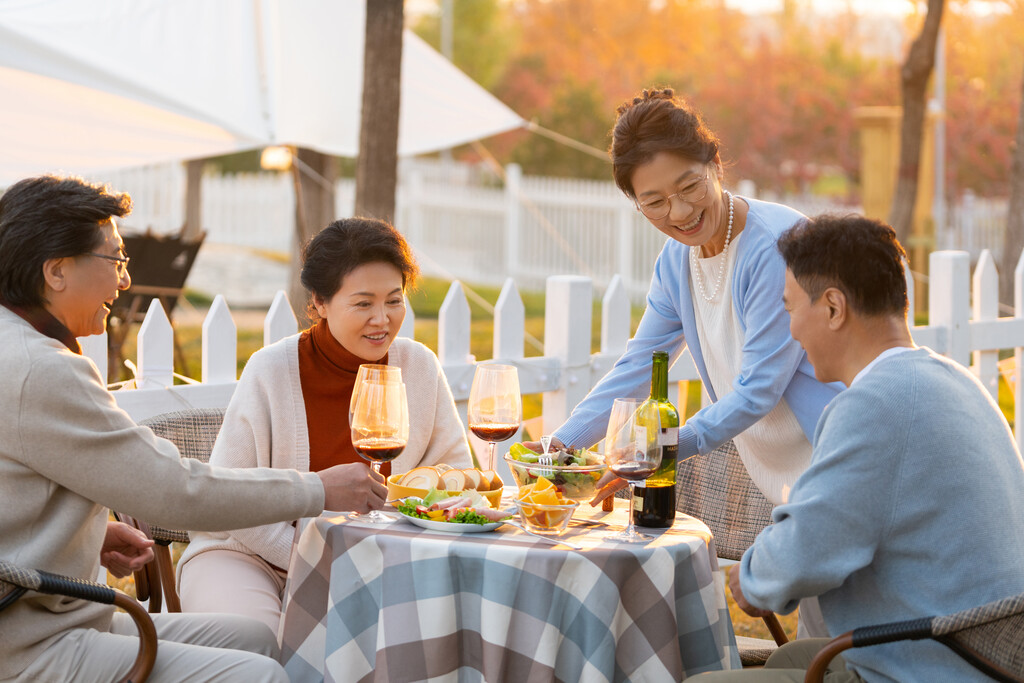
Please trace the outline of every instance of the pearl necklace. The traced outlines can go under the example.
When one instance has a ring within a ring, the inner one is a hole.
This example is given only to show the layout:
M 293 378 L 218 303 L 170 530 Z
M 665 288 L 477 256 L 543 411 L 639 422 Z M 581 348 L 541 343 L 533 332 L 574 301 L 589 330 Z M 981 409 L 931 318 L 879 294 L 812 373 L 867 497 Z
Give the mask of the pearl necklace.
M 697 252 L 701 247 L 690 247 L 690 265 L 701 296 L 707 302 L 713 302 L 722 284 L 725 274 L 733 224 L 734 212 L 734 206 L 733 195 L 725 189 L 724 194 L 728 197 L 729 207 L 727 233 L 724 246 L 721 254 L 722 258 L 711 294 L 706 293 L 702 271 L 698 266 Z

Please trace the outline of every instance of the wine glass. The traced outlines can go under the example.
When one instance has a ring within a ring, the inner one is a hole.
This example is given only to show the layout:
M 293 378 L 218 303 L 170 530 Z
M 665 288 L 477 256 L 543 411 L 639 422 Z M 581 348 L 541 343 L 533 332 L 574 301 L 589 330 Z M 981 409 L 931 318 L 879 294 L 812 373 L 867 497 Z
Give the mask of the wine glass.
M 373 381 L 402 382 L 401 367 L 388 365 L 374 364 L 361 364 L 358 369 L 350 400 L 349 413 L 349 420 L 351 421 L 357 392 L 361 384 L 365 381 Z
M 469 429 L 479 438 L 488 442 L 488 463 L 486 469 L 495 470 L 495 446 L 497 442 L 504 441 L 515 435 L 520 427 L 522 419 L 522 404 L 517 371 L 514 366 L 489 363 L 477 364 L 469 397 L 468 412 Z
M 660 431 L 660 418 L 657 408 L 644 407 L 644 400 L 618 398 L 614 400 L 605 440 L 605 459 L 609 468 L 615 475 L 628 481 L 630 485 L 628 524 L 623 531 L 610 534 L 605 538 L 623 542 L 646 542 L 650 537 L 637 531 L 633 521 L 635 482 L 647 479 L 658 469 L 661 459 L 661 450 L 658 444 L 658 435 Z
M 409 413 L 405 384 L 400 382 L 366 380 L 359 385 L 354 398 L 350 422 L 352 443 L 355 450 L 360 456 L 369 461 L 374 472 L 379 473 L 381 464 L 393 460 L 405 449 L 409 435 Z M 393 520 L 374 509 L 368 516 L 370 522 L 389 522 Z

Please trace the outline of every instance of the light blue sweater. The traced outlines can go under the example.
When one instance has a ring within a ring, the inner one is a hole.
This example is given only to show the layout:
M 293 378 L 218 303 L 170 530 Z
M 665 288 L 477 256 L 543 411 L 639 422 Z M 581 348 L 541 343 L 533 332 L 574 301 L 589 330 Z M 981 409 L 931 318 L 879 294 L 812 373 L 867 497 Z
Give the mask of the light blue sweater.
M 978 380 L 960 365 L 922 348 L 884 359 L 828 405 L 817 429 L 811 465 L 795 484 L 788 503 L 774 508 L 772 525 L 765 529 L 741 559 L 741 590 L 753 605 L 783 613 L 792 611 L 801 597 L 819 595 L 823 615 L 832 636 L 863 626 L 948 614 L 1024 592 L 1024 465 L 1006 420 Z M 923 639 L 855 649 L 843 653 L 849 665 L 868 681 L 948 681 L 989 680 L 938 642 Z
M 650 391 L 652 351 L 668 351 L 673 363 L 688 346 L 698 371 L 713 403 L 697 413 L 679 429 L 679 457 L 709 453 L 765 416 L 784 398 L 810 441 L 824 406 L 840 391 L 843 385 L 819 383 L 801 347 L 789 334 L 789 316 L 783 308 L 782 297 L 785 279 L 785 264 L 775 244 L 781 234 L 804 216 L 786 206 L 743 198 L 750 207 L 741 239 L 737 244 L 736 260 L 732 276 L 732 302 L 744 333 L 742 367 L 732 384 L 733 391 L 719 398 L 714 393 L 701 351 L 693 305 L 690 294 L 689 247 L 669 238 L 656 261 L 644 315 L 624 353 L 553 435 L 566 444 L 589 447 L 603 438 L 614 397 L 646 397 Z

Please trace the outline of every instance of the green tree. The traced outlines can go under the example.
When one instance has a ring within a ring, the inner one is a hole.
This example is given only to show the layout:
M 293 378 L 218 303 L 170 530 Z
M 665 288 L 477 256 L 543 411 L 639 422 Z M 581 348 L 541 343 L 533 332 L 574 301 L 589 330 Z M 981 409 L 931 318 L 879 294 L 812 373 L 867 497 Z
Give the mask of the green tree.
M 485 89 L 492 90 L 502 77 L 512 51 L 517 41 L 516 30 L 510 30 L 507 14 L 506 4 L 497 0 L 453 0 L 453 17 L 452 62 Z M 424 15 L 412 29 L 436 49 L 441 50 L 440 23 L 440 0 L 437 13 Z

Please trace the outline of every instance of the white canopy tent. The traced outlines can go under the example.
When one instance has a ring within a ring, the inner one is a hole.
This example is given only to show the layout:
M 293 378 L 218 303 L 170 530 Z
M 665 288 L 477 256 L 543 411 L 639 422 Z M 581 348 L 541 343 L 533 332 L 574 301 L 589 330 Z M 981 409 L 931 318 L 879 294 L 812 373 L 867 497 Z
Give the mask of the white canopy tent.
M 93 173 L 98 170 L 202 157 L 278 144 L 290 144 L 340 156 L 355 157 L 358 151 L 366 0 L 0 0 L 0 186 L 29 175 L 45 172 Z M 398 154 L 412 155 L 446 148 L 525 125 L 523 120 L 409 31 L 404 33 Z

